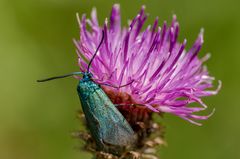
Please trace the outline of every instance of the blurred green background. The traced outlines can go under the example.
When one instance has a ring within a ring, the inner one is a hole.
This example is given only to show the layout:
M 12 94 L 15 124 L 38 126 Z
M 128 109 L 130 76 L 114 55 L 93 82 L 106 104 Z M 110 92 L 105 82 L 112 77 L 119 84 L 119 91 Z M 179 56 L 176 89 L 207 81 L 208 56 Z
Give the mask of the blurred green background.
M 70 133 L 80 127 L 80 123 L 76 117 L 76 112 L 80 107 L 76 91 L 77 81 L 71 78 L 42 84 L 36 83 L 36 79 L 70 72 L 78 70 L 75 51 L 71 38 L 78 38 L 78 26 L 75 16 L 76 12 L 89 14 L 93 6 L 97 7 L 99 20 L 102 24 L 104 18 L 109 16 L 112 4 L 118 1 L 102 1 L 64 0 L 0 0 L 0 72 L 1 76 L 0 103 L 0 159 L 68 159 L 91 158 L 88 154 L 76 149 L 80 144 L 78 140 L 70 138 Z M 236 159 L 240 158 L 240 117 L 239 86 L 240 78 L 240 28 L 240 1 L 228 0 L 201 0 L 197 1 L 189 0 L 176 1 L 172 0 L 164 0 L 136 1 L 121 1 L 122 22 L 125 26 L 128 20 L 137 14 L 142 4 L 146 5 L 146 9 L 150 16 L 147 22 L 152 24 L 155 17 L 159 15 L 161 24 L 166 19 L 169 23 L 173 14 L 177 14 L 180 25 L 180 40 L 186 37 L 188 41 L 188 48 L 192 45 L 199 32 L 201 27 L 205 27 L 205 42 L 200 57 L 207 52 L 211 52 L 212 57 L 207 63 L 210 74 L 223 81 L 223 87 L 218 95 L 204 99 L 211 109 L 216 108 L 215 114 L 200 127 L 191 124 L 177 117 L 166 115 L 163 121 L 167 127 L 166 132 L 167 147 L 161 149 L 159 153 L 162 159 Z

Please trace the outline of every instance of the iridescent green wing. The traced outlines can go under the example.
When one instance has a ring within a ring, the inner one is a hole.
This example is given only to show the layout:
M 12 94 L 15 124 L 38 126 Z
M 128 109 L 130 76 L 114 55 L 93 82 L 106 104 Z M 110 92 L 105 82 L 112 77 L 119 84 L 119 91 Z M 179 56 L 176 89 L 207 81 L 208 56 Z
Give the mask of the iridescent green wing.
M 92 112 L 99 123 L 99 127 L 100 135 L 102 139 L 103 142 L 111 145 L 126 146 L 133 143 L 135 138 L 134 137 L 134 132 L 129 124 L 126 120 L 110 100 L 107 96 L 102 89 L 97 89 L 93 94 L 89 96 L 89 104 L 95 107 L 91 108 Z

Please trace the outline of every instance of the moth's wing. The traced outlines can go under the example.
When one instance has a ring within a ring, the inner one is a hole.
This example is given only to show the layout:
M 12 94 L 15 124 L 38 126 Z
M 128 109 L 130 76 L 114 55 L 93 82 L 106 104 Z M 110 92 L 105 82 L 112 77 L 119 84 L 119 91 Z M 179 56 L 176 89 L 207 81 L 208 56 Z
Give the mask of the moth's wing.
M 129 124 L 126 120 L 120 113 L 117 109 L 112 109 L 112 107 L 111 107 L 107 110 L 109 111 L 108 120 L 106 123 L 106 130 L 103 135 L 103 138 L 104 142 L 112 145 L 116 145 L 126 146 L 130 144 L 134 143 L 135 139 L 134 132 Z M 114 104 L 113 106 L 115 107 Z M 112 124 L 109 124 L 110 123 Z
M 100 110 L 94 113 L 99 117 L 101 131 L 103 142 L 109 144 L 113 145 L 126 146 L 134 142 L 135 140 L 134 132 L 129 124 L 123 116 L 114 105 L 103 91 L 104 90 L 99 90 L 95 93 L 94 97 L 99 99 L 90 100 L 92 101 L 90 102 L 95 102 L 96 108 Z

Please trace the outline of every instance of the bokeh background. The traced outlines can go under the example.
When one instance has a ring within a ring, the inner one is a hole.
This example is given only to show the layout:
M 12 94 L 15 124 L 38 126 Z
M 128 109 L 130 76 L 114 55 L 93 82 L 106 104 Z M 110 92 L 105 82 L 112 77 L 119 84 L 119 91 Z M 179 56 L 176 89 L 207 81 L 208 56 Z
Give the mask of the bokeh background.
M 186 37 L 188 41 L 188 48 L 192 45 L 199 32 L 201 27 L 205 27 L 205 43 L 199 56 L 203 56 L 206 52 L 211 52 L 212 57 L 207 63 L 210 73 L 222 81 L 223 85 L 222 89 L 218 95 L 203 99 L 211 107 L 207 113 L 216 108 L 215 114 L 200 127 L 191 124 L 177 117 L 168 114 L 161 120 L 166 126 L 166 138 L 168 146 L 160 149 L 159 153 L 162 159 L 236 159 L 240 158 L 240 104 L 239 100 L 240 78 L 240 1 L 236 0 L 201 0 L 197 1 L 189 0 L 176 1 L 172 0 L 130 1 L 109 1 L 57 0 L 0 0 L 0 86 L 0 159 L 68 159 L 91 158 L 88 153 L 78 150 L 82 143 L 70 137 L 71 132 L 80 128 L 80 123 L 76 117 L 76 112 L 80 107 L 79 100 L 76 93 L 76 87 L 77 81 L 71 78 L 42 84 L 36 83 L 36 79 L 70 72 L 78 70 L 75 51 L 72 39 L 79 37 L 77 22 L 75 16 L 76 12 L 89 14 L 93 6 L 97 7 L 99 20 L 102 24 L 105 17 L 109 16 L 112 4 L 121 3 L 122 22 L 125 26 L 128 20 L 136 15 L 142 4 L 146 4 L 146 9 L 150 16 L 147 22 L 152 23 L 155 17 L 159 16 L 161 22 L 166 19 L 169 23 L 173 14 L 177 14 L 180 25 L 180 40 Z

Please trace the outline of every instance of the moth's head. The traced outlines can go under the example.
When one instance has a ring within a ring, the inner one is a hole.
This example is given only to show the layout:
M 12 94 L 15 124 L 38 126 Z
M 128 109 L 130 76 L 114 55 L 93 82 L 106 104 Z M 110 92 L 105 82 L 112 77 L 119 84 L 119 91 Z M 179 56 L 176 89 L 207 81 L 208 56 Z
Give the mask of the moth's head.
M 92 79 L 93 75 L 92 73 L 88 72 L 84 72 L 83 75 L 83 79 Z

